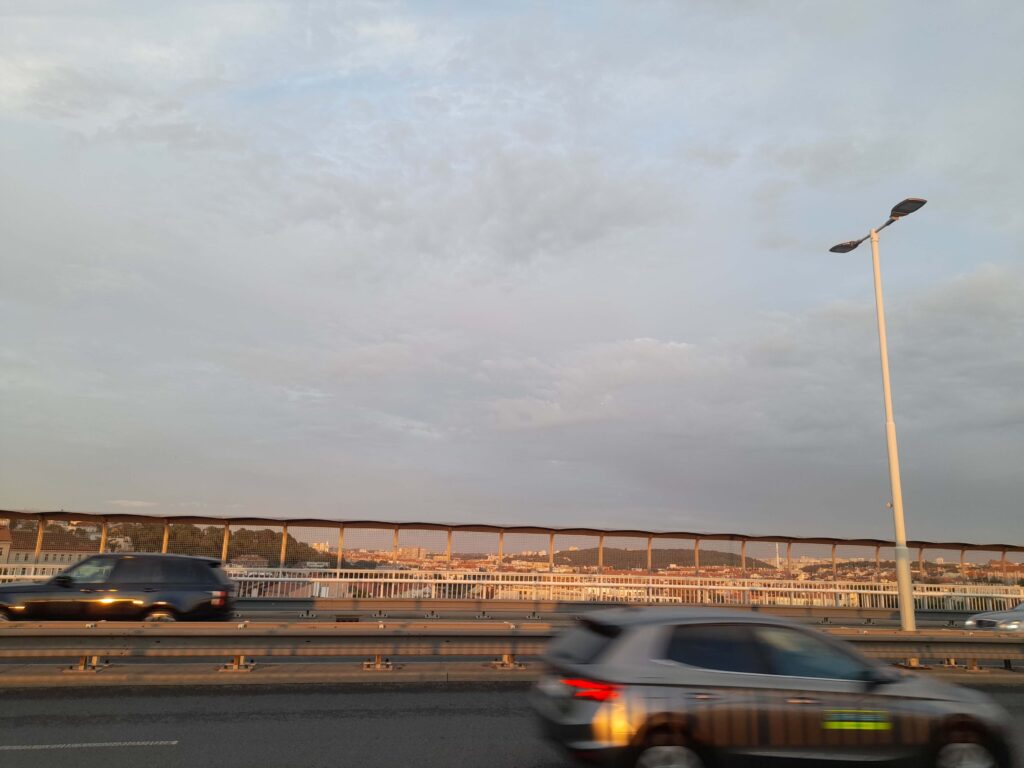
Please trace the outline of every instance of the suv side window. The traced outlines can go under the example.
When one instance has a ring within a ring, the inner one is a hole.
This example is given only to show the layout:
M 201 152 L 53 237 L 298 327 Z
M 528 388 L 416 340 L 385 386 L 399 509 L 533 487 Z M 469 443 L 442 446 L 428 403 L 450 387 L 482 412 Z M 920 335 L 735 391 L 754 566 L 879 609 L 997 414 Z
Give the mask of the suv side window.
M 163 575 L 163 580 L 169 583 L 194 584 L 200 580 L 199 574 L 197 573 L 196 564 L 189 560 L 171 559 L 161 560 Z
M 768 669 L 749 627 L 742 625 L 714 624 L 693 624 L 673 627 L 666 652 L 666 659 L 699 668 L 742 673 L 765 674 Z
M 104 583 L 108 580 L 115 565 L 114 557 L 92 557 L 66 570 L 62 575 L 68 576 L 77 584 L 97 584 Z
M 807 632 L 779 626 L 756 626 L 754 630 L 757 640 L 769 662 L 771 674 L 787 676 L 847 680 L 864 680 L 868 667 L 862 660 Z
M 158 584 L 164 581 L 160 566 L 160 562 L 157 558 L 147 557 L 125 557 L 119 561 L 113 576 L 113 580 L 123 583 Z

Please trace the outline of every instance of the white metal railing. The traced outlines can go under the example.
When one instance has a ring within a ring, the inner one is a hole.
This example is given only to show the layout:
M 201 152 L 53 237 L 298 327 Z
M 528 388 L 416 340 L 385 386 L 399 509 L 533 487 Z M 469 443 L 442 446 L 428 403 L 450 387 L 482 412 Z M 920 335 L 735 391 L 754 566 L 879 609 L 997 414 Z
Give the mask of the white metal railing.
M 653 575 L 609 575 L 591 574 L 368 570 L 274 569 L 255 570 L 228 568 L 229 573 L 238 586 L 240 598 L 334 598 L 523 601 L 596 602 L 738 606 L 763 606 L 833 607 L 897 609 L 898 597 L 895 584 L 877 583 L 688 577 Z M 914 585 L 915 606 L 919 610 L 975 612 L 1006 609 L 1024 602 L 1024 588 L 998 585 Z
M 774 606 L 897 609 L 898 599 L 895 583 L 815 581 L 684 576 L 398 570 L 250 569 L 229 566 L 226 571 L 236 584 L 239 598 L 273 599 L 292 598 L 477 600 L 500 601 L 604 602 L 650 604 L 685 604 L 731 606 Z M 948 585 L 914 584 L 915 606 L 918 610 L 973 612 L 1004 610 L 1024 602 L 1024 587 L 996 585 Z M 60 565 L 7 565 L 0 565 L 0 582 L 47 579 L 64 569 Z

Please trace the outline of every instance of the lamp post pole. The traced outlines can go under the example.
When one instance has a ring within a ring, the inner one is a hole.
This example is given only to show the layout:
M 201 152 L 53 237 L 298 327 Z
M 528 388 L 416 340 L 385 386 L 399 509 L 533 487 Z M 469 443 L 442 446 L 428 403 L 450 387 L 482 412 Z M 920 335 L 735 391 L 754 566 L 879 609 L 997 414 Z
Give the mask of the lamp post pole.
M 870 233 L 877 320 L 879 340 L 885 415 L 885 426 L 895 534 L 895 559 L 901 626 L 903 631 L 915 631 L 916 627 L 910 565 L 903 506 L 898 449 L 892 402 L 885 317 L 880 268 L 877 230 L 872 229 Z
M 878 247 L 878 232 L 925 205 L 926 200 L 919 198 L 907 198 L 893 207 L 886 222 L 858 240 L 839 243 L 829 250 L 834 253 L 848 253 L 856 248 L 865 240 L 871 240 L 873 273 L 882 375 L 885 415 L 885 426 L 895 534 L 895 553 L 898 600 L 902 631 L 916 631 L 916 624 L 909 551 L 907 545 L 897 442 L 892 403 L 886 330 Z

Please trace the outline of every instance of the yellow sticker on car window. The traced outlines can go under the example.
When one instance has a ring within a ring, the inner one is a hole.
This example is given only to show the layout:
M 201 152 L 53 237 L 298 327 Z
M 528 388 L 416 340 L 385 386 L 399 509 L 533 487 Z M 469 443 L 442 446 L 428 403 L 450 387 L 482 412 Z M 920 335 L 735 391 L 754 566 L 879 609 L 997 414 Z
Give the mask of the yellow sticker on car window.
M 892 726 L 888 712 L 883 710 L 839 709 L 837 710 L 826 710 L 823 714 L 822 728 L 826 730 L 859 730 L 874 731 L 891 730 Z

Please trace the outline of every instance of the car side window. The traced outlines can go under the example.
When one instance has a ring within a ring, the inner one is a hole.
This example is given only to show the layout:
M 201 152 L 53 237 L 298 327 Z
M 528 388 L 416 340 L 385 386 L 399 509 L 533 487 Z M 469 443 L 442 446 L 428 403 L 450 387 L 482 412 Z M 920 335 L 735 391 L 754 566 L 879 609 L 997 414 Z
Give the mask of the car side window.
M 754 640 L 749 627 L 742 625 L 714 624 L 693 624 L 673 627 L 666 652 L 666 659 L 691 666 L 707 669 L 743 673 L 762 674 L 767 671 L 767 666 Z
M 759 626 L 754 629 L 754 633 L 773 674 L 785 676 L 847 680 L 864 680 L 868 671 L 866 664 L 855 656 L 809 633 L 786 627 Z
M 113 577 L 115 581 L 125 583 L 140 583 L 144 584 L 161 583 L 162 577 L 158 559 L 146 557 L 128 557 L 120 560 Z
M 108 581 L 113 570 L 115 562 L 113 558 L 95 557 L 84 561 L 64 571 L 62 575 L 69 577 L 75 584 L 99 584 Z
M 161 562 L 163 574 L 163 580 L 170 583 L 182 583 L 191 584 L 196 582 L 198 578 L 194 564 L 190 561 L 184 560 L 168 559 Z

